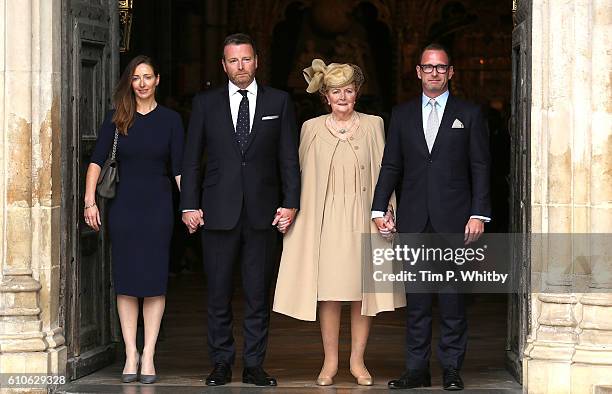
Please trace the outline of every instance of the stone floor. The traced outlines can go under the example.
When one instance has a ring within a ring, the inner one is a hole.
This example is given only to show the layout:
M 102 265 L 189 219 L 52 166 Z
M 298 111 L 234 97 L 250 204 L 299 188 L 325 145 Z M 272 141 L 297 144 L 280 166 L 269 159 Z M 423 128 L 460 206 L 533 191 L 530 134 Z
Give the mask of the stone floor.
M 322 363 L 322 347 L 317 323 L 299 321 L 277 314 L 272 315 L 266 370 L 278 379 L 279 387 L 258 389 L 239 382 L 242 368 L 239 360 L 233 370 L 234 382 L 225 387 L 207 388 L 203 380 L 210 367 L 205 346 L 205 299 L 202 274 L 194 273 L 173 277 L 170 282 L 163 331 L 156 353 L 156 364 L 159 380 L 155 385 L 119 384 L 119 377 L 124 363 L 120 355 L 114 364 L 61 388 L 60 393 L 97 393 L 156 394 L 197 393 L 210 390 L 215 393 L 246 393 L 269 392 L 297 394 L 306 393 L 367 393 L 388 392 L 387 381 L 400 375 L 403 367 L 404 310 L 382 314 L 374 319 L 366 356 L 366 363 L 375 380 L 375 386 L 365 388 L 356 385 L 348 370 L 350 340 L 348 308 L 344 310 L 341 332 L 341 366 L 334 386 L 327 388 L 317 387 L 314 382 Z M 472 295 L 469 310 L 469 346 L 462 373 L 467 388 L 465 392 L 490 393 L 521 393 L 521 387 L 504 368 L 504 353 L 506 330 L 506 304 L 504 295 Z M 432 389 L 411 390 L 411 393 L 441 391 L 441 372 L 436 363 L 432 361 Z M 241 295 L 238 290 L 234 300 L 236 321 L 241 322 L 242 308 Z M 239 356 L 242 342 L 240 324 L 234 327 Z M 438 337 L 435 329 L 434 340 Z

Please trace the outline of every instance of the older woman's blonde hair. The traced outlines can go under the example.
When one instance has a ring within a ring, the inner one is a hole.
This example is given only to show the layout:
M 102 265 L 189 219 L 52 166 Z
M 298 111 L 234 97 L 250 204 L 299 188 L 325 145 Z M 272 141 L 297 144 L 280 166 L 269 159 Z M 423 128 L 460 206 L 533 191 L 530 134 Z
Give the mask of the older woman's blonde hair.
M 306 91 L 310 93 L 318 92 L 323 95 L 331 88 L 345 87 L 353 82 L 358 92 L 364 81 L 364 76 L 359 66 L 349 63 L 342 64 L 336 63 L 332 63 L 326 66 L 322 59 L 314 59 L 311 66 L 303 70 L 303 74 L 305 79 L 308 84 Z

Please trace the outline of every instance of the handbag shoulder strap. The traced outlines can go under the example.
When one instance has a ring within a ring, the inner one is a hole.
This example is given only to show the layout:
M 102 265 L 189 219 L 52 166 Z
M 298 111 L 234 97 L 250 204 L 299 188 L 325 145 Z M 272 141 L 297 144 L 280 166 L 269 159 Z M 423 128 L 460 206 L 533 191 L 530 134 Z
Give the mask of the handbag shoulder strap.
M 117 145 L 118 141 L 118 130 L 117 128 L 115 129 L 114 140 L 111 155 L 111 159 L 114 160 L 115 160 L 116 154 Z

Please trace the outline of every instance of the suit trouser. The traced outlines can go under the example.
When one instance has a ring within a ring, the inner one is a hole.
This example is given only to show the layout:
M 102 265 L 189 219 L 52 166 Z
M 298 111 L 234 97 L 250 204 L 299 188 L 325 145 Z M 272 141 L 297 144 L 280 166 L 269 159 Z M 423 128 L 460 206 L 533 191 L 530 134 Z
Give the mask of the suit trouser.
M 453 289 L 444 289 L 444 292 L 438 292 L 438 306 L 440 314 L 440 336 L 437 353 L 441 366 L 445 369 L 450 368 L 461 369 L 467 346 L 467 326 L 465 302 L 465 298 L 463 294 L 453 292 Z M 432 328 L 432 303 L 434 294 L 428 293 L 407 293 L 406 350 L 406 368 L 420 370 L 429 368 L 429 361 L 431 354 Z M 431 224 L 428 220 L 424 233 L 436 233 Z
M 204 266 L 207 277 L 208 291 L 207 313 L 208 319 L 208 345 L 209 355 L 213 363 L 222 362 L 232 365 L 235 359 L 235 348 L 233 334 L 233 315 L 231 306 L 233 291 L 233 265 L 238 260 L 240 264 L 245 303 L 243 328 L 244 332 L 244 345 L 243 358 L 245 367 L 252 367 L 262 365 L 265 357 L 267 342 L 269 319 L 269 287 L 277 251 L 278 235 L 272 226 L 266 230 L 253 229 L 249 222 L 244 208 L 236 227 L 230 230 L 203 230 L 203 244 Z

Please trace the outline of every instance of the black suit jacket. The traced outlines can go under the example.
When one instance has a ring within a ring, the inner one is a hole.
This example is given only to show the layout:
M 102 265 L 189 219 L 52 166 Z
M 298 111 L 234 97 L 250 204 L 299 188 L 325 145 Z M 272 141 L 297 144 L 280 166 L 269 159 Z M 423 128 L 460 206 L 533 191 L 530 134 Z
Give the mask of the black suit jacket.
M 431 155 L 427 149 L 422 118 L 422 97 L 396 106 L 393 110 L 380 173 L 373 200 L 373 210 L 385 211 L 392 192 L 396 190 L 399 197 L 396 223 L 399 232 L 416 233 L 423 231 L 429 218 L 435 231 L 441 233 L 462 233 L 470 215 L 490 216 L 491 210 L 489 193 L 490 177 L 490 161 L 488 133 L 482 113 L 478 106 L 449 95 Z M 464 128 L 451 128 L 456 118 L 463 123 Z
M 250 225 L 260 229 L 270 228 L 278 207 L 299 208 L 300 182 L 298 151 L 298 137 L 292 101 L 286 92 L 258 85 L 255 113 L 247 147 L 243 154 L 237 142 L 231 116 L 227 86 L 200 93 L 194 97 L 192 111 L 185 148 L 181 186 L 181 209 L 202 209 L 204 213 L 204 229 L 225 230 L 234 228 L 240 218 L 243 202 Z M 205 163 L 206 173 L 202 178 L 201 172 L 203 155 L 206 150 L 207 156 Z M 265 121 L 261 117 L 277 117 Z

